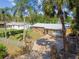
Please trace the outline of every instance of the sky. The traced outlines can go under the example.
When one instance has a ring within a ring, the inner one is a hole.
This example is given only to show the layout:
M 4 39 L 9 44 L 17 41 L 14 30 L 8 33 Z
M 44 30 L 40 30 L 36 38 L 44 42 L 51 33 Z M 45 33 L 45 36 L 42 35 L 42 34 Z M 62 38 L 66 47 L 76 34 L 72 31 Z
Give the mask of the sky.
M 30 2 L 29 2 L 32 7 L 38 12 L 40 13 L 38 14 L 42 13 L 43 15 L 42 8 L 42 1 L 44 0 L 30 0 Z M 0 8 L 1 8 L 10 7 L 8 8 L 15 6 L 16 5 L 13 1 L 15 0 L 0 0 Z
M 13 0 L 0 0 L 0 8 L 11 7 L 16 4 L 13 3 Z

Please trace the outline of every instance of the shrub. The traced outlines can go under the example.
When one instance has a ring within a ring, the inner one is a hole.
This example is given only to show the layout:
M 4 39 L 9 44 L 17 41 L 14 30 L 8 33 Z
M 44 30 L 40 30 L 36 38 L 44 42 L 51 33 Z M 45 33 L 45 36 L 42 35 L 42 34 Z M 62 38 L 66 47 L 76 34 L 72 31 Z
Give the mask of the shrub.
M 7 50 L 5 46 L 1 44 L 0 45 L 0 59 L 2 59 L 8 55 L 7 52 Z
M 13 36 L 12 34 L 9 38 L 9 39 L 16 40 L 22 40 L 23 38 L 23 33 L 19 33 L 21 34 L 17 34 Z
M 23 33 L 23 30 L 14 30 L 10 29 L 12 30 L 7 30 L 6 33 L 8 39 L 9 36 L 13 36 L 17 34 Z M 4 31 L 0 31 L 0 37 L 4 37 L 5 36 L 5 32 Z
M 23 30 L 9 30 L 11 31 L 7 31 L 7 37 L 9 37 L 9 36 L 18 34 L 23 33 Z
M 16 40 L 19 39 L 17 40 L 22 40 L 23 38 L 23 33 L 19 33 L 21 34 L 16 34 L 15 36 Z

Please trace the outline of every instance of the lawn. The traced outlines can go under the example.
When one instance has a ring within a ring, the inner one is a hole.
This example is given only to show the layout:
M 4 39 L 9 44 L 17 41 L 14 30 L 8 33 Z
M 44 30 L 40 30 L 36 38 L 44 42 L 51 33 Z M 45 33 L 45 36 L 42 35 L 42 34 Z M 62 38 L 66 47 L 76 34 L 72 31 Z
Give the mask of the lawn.
M 10 43 L 4 42 L 0 40 L 0 43 L 5 45 L 6 46 L 8 50 L 7 50 L 10 55 L 14 55 L 19 54 L 15 51 L 20 51 L 20 47 L 17 47 L 17 46 Z M 43 36 L 43 34 L 35 31 L 32 31 L 30 28 L 27 33 L 31 38 L 33 41 L 34 41 L 39 38 Z M 0 29 L 1 31 L 0 32 L 4 32 L 4 30 L 2 29 Z M 15 36 L 14 35 L 14 37 L 15 37 Z M 16 39 L 16 41 L 17 41 L 17 40 Z
M 31 30 L 28 30 L 27 34 L 33 39 L 31 40 L 35 40 L 43 36 L 44 35 L 40 32 L 34 31 L 30 29 Z

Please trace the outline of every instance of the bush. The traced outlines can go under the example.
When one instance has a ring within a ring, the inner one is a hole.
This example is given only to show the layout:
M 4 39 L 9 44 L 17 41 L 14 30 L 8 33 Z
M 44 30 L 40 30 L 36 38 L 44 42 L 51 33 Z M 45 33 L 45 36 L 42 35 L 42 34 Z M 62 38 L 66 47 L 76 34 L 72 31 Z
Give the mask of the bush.
M 6 33 L 8 39 L 9 36 L 13 36 L 17 34 L 23 33 L 23 30 L 7 30 Z M 4 37 L 5 36 L 5 32 L 4 31 L 0 31 L 0 37 Z
M 2 59 L 8 55 L 7 52 L 7 50 L 5 46 L 1 44 L 0 45 L 0 59 Z
M 19 33 L 21 34 L 17 34 L 13 36 L 14 35 L 9 36 L 9 39 L 16 40 L 22 40 L 23 38 L 23 33 Z
M 21 34 L 17 34 L 15 35 L 16 41 L 17 39 L 21 41 L 23 38 L 23 33 L 19 33 Z
M 5 35 L 5 33 L 4 32 L 0 32 L 0 37 L 4 37 Z
M 7 31 L 7 37 L 11 36 L 12 34 L 13 36 L 17 34 L 23 33 L 23 30 L 9 30 L 11 31 Z

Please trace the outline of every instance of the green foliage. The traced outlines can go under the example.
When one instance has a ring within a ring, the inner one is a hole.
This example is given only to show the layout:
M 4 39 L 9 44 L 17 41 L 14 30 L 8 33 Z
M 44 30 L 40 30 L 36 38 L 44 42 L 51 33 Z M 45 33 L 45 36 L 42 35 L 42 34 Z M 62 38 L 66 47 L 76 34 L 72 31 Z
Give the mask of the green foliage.
M 28 0 L 14 0 L 14 1 L 16 4 L 15 8 L 14 6 L 16 13 L 15 11 L 15 15 L 18 15 L 22 20 L 23 18 L 23 12 L 26 10 L 27 6 L 26 6 L 28 2 Z
M 7 56 L 7 50 L 5 46 L 1 44 L 0 45 L 0 59 L 2 59 Z
M 6 8 L 8 7 L 5 8 L 1 8 L 0 11 L 0 21 L 4 21 L 4 20 L 8 22 L 11 21 L 12 21 L 12 15 L 8 12 L 12 9 L 10 8 Z M 3 12 L 4 10 L 4 14 Z
M 23 33 L 19 33 L 21 34 L 16 34 L 15 37 L 16 39 L 21 40 L 23 39 Z
M 21 33 L 23 33 L 23 30 L 9 30 L 11 31 L 7 31 L 7 35 L 13 35 Z
M 57 23 L 59 20 L 60 19 L 56 17 L 52 17 L 51 19 L 50 17 L 50 23 Z
M 6 31 L 7 38 L 14 40 L 22 40 L 23 38 L 23 30 L 17 30 L 11 29 Z M 4 37 L 5 35 L 5 31 L 1 29 L 0 30 L 1 30 L 0 33 L 0 37 Z M 28 34 L 25 35 L 29 37 Z M 27 33 L 27 31 L 25 32 Z
M 75 33 L 78 33 L 79 29 L 79 7 L 78 3 L 79 5 L 79 0 L 73 0 L 72 2 L 74 6 L 72 7 L 76 10 L 75 11 L 73 10 L 76 14 L 74 21 L 72 21 L 72 28 Z M 76 3 L 73 3 L 74 2 Z
M 8 39 L 9 36 L 13 36 L 17 34 L 23 33 L 23 30 L 14 30 L 10 29 L 12 30 L 7 30 L 6 33 Z M 1 31 L 0 32 L 0 37 L 4 37 L 5 35 L 5 31 L 3 30 Z
M 53 5 L 52 0 L 45 0 L 43 5 L 44 7 L 44 9 L 45 15 L 50 16 L 53 12 Z
M 26 18 L 29 20 L 25 22 L 30 22 L 31 24 L 38 23 L 57 23 L 58 22 L 58 18 L 57 17 L 53 17 L 49 18 L 43 15 L 34 14 L 29 17 L 31 19 Z
M 4 33 L 4 29 L 2 28 L 0 28 L 0 37 L 4 37 L 5 36 Z
M 72 22 L 72 18 L 71 17 L 67 17 L 67 19 L 65 19 L 65 23 L 71 23 Z
M 32 23 L 42 23 L 46 21 L 44 20 L 46 20 L 44 16 L 40 15 L 34 15 L 32 18 Z
M 6 31 L 7 38 L 14 40 L 22 40 L 23 38 L 23 30 L 17 30 L 11 29 Z M 1 30 L 0 33 L 0 37 L 4 37 L 5 35 L 5 31 L 1 29 L 0 30 Z M 28 34 L 25 35 L 29 37 Z M 27 31 L 25 32 L 27 33 Z
M 16 40 L 20 40 L 20 42 L 23 38 L 23 33 L 19 33 L 21 34 L 11 35 L 10 34 L 9 39 Z
M 10 34 L 9 39 L 15 40 L 19 40 L 19 41 L 23 40 L 23 33 L 17 33 L 19 34 L 11 35 Z M 30 36 L 27 30 L 26 31 L 25 37 L 26 36 L 28 38 L 30 38 Z M 30 32 L 31 34 L 31 31 Z

